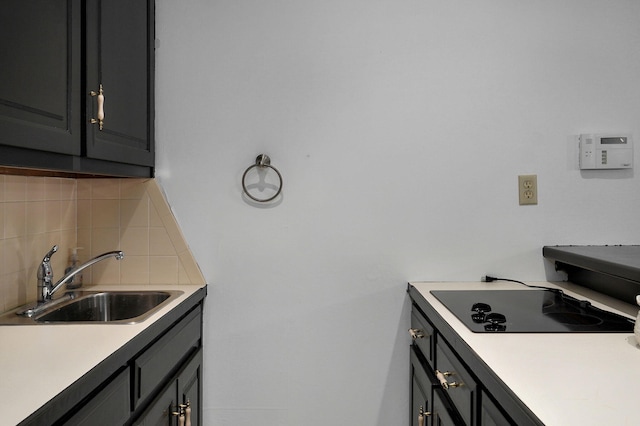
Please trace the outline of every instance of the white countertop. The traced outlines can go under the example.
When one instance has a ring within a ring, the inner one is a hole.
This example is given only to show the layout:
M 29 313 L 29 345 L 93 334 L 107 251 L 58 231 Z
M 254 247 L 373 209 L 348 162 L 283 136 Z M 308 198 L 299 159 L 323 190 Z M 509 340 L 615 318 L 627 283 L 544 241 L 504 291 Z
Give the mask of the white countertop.
M 180 290 L 185 292 L 143 322 L 136 324 L 64 324 L 47 325 L 0 326 L 0 341 L 2 345 L 0 352 L 0 411 L 2 415 L 2 424 L 17 424 L 26 418 L 160 318 L 200 289 L 203 285 L 165 286 L 142 286 L 121 285 L 117 286 L 106 286 L 84 287 L 83 290 Z
M 589 425 L 637 425 L 640 421 L 637 409 L 637 388 L 640 384 L 640 349 L 632 333 L 473 333 L 431 294 L 429 290 L 465 290 L 528 289 L 522 285 L 497 281 L 490 283 L 455 283 L 415 282 L 411 283 L 477 354 L 546 426 Z M 592 301 L 593 305 L 635 319 L 638 308 L 569 283 L 544 283 L 531 284 L 562 288 L 568 295 Z

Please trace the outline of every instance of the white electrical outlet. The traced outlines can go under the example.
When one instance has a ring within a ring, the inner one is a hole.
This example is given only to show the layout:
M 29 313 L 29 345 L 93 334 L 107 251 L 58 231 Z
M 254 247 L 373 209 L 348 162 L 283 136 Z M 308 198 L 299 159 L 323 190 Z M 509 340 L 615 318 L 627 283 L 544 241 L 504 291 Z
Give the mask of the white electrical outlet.
M 538 196 L 537 179 L 537 175 L 519 175 L 518 178 L 519 204 L 522 205 L 534 205 L 538 204 Z

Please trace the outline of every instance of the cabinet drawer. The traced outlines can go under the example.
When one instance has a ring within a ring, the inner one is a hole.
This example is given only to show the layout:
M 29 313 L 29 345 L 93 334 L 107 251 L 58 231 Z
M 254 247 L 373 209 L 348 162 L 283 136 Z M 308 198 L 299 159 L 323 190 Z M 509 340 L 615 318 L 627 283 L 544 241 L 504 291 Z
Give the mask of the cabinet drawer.
M 74 415 L 69 420 L 63 423 L 67 426 L 95 426 L 104 425 L 104 426 L 124 424 L 128 419 L 130 415 L 130 400 L 129 396 L 130 384 L 130 376 L 129 371 L 128 367 L 115 377 L 109 384 L 87 403 Z
M 434 369 L 434 357 L 435 335 L 434 329 L 426 319 L 414 308 L 411 315 L 411 326 L 410 333 L 412 336 L 413 341 L 418 347 L 426 359 L 429 365 Z
M 135 361 L 134 407 L 138 407 L 140 402 L 144 400 L 165 380 L 176 366 L 195 348 L 199 347 L 201 334 L 201 309 L 199 308 L 190 313 L 141 355 Z
M 436 346 L 436 375 L 442 380 L 441 374 L 448 384 L 446 389 L 446 393 L 449 397 L 459 412 L 466 425 L 470 426 L 475 423 L 475 413 L 477 397 L 477 384 L 468 370 L 463 365 L 444 340 L 439 339 Z

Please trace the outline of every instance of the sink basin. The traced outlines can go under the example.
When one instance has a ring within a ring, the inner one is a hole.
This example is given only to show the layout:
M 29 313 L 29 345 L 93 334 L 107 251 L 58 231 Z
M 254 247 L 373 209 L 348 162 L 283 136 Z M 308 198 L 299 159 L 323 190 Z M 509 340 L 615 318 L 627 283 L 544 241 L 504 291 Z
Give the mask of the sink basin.
M 0 319 L 0 323 L 5 325 L 14 324 L 90 323 L 130 324 L 142 322 L 165 305 L 172 299 L 183 293 L 182 291 L 76 291 L 67 293 L 60 301 L 56 301 L 32 318 L 21 317 L 13 313 L 3 315 Z
M 89 295 L 73 301 L 35 318 L 37 322 L 110 322 L 137 319 L 142 315 L 152 313 L 161 304 L 170 297 L 169 292 L 105 292 Z

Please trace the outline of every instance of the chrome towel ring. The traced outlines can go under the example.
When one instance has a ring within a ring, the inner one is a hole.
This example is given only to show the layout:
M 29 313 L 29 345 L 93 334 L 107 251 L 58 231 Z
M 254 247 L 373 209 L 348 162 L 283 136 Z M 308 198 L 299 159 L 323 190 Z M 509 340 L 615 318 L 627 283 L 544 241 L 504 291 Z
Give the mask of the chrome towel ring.
M 280 194 L 282 190 L 283 182 L 282 176 L 276 168 L 270 164 L 270 157 L 264 154 L 259 154 L 256 158 L 255 164 L 248 167 L 243 174 L 242 179 L 242 185 L 244 193 L 251 199 L 257 202 L 265 203 L 273 200 Z M 248 172 L 254 168 L 258 168 L 259 170 L 270 169 L 274 171 L 277 175 L 279 180 L 279 184 L 276 192 L 273 196 L 266 198 L 258 198 L 250 194 L 247 188 L 245 180 Z

